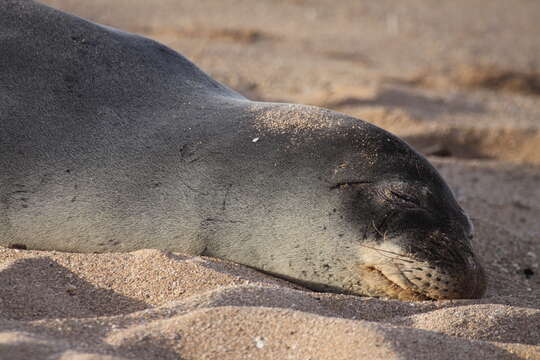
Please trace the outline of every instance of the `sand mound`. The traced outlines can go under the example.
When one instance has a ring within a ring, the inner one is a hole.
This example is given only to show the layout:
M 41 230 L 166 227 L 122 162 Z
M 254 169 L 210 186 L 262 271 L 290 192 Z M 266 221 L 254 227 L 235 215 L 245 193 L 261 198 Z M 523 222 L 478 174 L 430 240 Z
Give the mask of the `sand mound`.
M 517 71 L 509 69 L 503 69 L 495 65 L 459 65 L 450 70 L 442 71 L 425 71 L 408 79 L 396 79 L 396 81 L 411 85 L 445 89 L 456 87 L 474 89 L 481 89 L 519 93 L 530 95 L 540 95 L 540 73 L 533 72 Z
M 441 126 L 430 129 L 426 128 L 417 134 L 405 136 L 407 141 L 426 155 L 449 157 L 487 159 L 496 159 L 526 163 L 540 164 L 540 131 L 536 128 L 521 129 L 514 127 L 490 127 L 445 127 Z

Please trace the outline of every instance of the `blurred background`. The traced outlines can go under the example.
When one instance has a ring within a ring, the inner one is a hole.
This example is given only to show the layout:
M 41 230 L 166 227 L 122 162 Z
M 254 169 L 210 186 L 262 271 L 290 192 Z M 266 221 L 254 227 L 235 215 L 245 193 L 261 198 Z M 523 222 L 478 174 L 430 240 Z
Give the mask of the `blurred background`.
M 304 103 L 329 108 L 367 120 L 400 135 L 419 150 L 430 156 L 501 160 L 512 163 L 540 165 L 540 2 L 533 0 L 463 0 L 442 2 L 425 0 L 393 1 L 321 0 L 166 0 L 153 1 L 131 0 L 45 0 L 50 5 L 103 24 L 148 36 L 167 45 L 183 54 L 216 79 L 253 100 Z

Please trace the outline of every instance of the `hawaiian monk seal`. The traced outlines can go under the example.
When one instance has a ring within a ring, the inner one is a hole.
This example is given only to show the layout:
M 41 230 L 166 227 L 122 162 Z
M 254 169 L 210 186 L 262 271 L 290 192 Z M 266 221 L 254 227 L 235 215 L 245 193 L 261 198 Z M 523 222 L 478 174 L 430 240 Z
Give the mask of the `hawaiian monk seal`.
M 299 105 L 252 102 L 213 80 L 181 55 L 154 41 L 89 22 L 28 0 L 3 0 L 0 5 L 0 244 L 7 246 L 23 245 L 29 249 L 50 249 L 79 252 L 127 251 L 144 248 L 155 248 L 227 259 L 296 281 L 314 289 L 410 299 L 480 298 L 485 288 L 484 273 L 471 247 L 472 225 L 445 183 L 428 161 L 395 136 L 368 123 L 324 109 Z

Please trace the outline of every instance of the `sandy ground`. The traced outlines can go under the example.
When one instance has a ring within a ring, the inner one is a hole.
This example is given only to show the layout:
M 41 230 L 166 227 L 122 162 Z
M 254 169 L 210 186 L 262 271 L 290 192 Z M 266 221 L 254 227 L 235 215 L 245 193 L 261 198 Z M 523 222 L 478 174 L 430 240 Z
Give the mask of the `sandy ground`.
M 124 254 L 77 254 L 0 249 L 0 359 L 483 359 L 540 359 L 540 45 L 540 2 L 524 0 L 511 1 L 463 0 L 436 3 L 428 0 L 362 2 L 353 0 L 224 1 L 48 0 L 49 4 L 102 23 L 149 36 L 185 54 L 213 77 L 255 100 L 298 102 L 323 106 L 368 120 L 398 134 L 427 155 L 447 180 L 476 225 L 475 247 L 483 259 L 490 280 L 486 297 L 478 300 L 407 302 L 313 292 L 245 267 L 214 259 L 147 250 Z

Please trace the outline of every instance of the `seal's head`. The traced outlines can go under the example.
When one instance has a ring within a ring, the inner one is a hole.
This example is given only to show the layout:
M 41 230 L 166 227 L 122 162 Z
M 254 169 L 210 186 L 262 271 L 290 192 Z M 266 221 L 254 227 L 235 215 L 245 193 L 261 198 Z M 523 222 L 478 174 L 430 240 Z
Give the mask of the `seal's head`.
M 258 142 L 232 146 L 231 152 L 243 152 L 235 157 L 244 159 L 241 164 L 222 165 L 231 178 L 242 179 L 239 192 L 229 187 L 226 208 L 221 218 L 235 223 L 219 223 L 220 231 L 212 230 L 223 239 L 237 239 L 230 242 L 221 239 L 219 245 L 209 249 L 209 254 L 228 258 L 290 279 L 315 289 L 406 299 L 434 299 L 479 298 L 485 290 L 485 275 L 471 247 L 472 224 L 439 174 L 428 161 L 400 139 L 383 130 L 363 121 L 325 110 L 296 106 L 264 105 L 253 132 Z
M 481 266 L 472 250 L 470 242 L 473 236 L 473 228 L 469 219 L 456 202 L 450 190 L 434 169 L 418 156 L 417 167 L 410 167 L 411 172 L 389 159 L 381 163 L 389 171 L 382 177 L 383 169 L 377 169 L 378 176 L 357 182 L 338 184 L 334 190 L 340 192 L 344 202 L 343 209 L 351 222 L 365 230 L 358 242 L 357 252 L 360 259 L 358 269 L 360 281 L 354 275 L 346 283 L 351 292 L 408 299 L 438 299 L 477 298 L 482 296 L 485 290 L 485 277 Z

